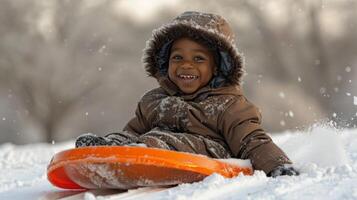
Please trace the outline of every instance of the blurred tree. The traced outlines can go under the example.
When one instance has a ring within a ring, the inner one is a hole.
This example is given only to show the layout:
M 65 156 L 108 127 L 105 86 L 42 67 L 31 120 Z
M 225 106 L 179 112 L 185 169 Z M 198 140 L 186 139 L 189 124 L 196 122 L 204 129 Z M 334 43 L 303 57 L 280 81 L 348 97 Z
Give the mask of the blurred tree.
M 140 59 L 146 41 L 150 36 L 152 30 L 185 10 L 199 10 L 220 14 L 229 20 L 237 34 L 238 46 L 246 57 L 248 76 L 243 80 L 247 95 L 263 109 L 265 127 L 273 132 L 313 123 L 322 117 L 331 118 L 341 122 L 348 120 L 356 126 L 356 109 L 351 109 L 353 92 L 357 86 L 356 77 L 357 22 L 356 17 L 357 2 L 346 0 L 337 1 L 301 0 L 253 0 L 191 1 L 183 0 L 175 7 L 161 7 L 156 11 L 157 18 L 144 23 L 138 23 L 126 13 L 122 13 L 115 9 L 117 1 L 113 0 L 102 1 L 80 0 L 65 1 L 25 0 L 2 0 L 0 8 L 0 86 L 14 94 L 12 101 L 22 107 L 20 111 L 27 121 L 37 125 L 49 143 L 67 127 L 76 127 L 73 132 L 94 131 L 102 132 L 120 128 L 133 114 L 136 102 L 145 91 L 155 86 L 155 80 L 146 78 Z M 107 114 L 102 118 L 95 116 L 85 122 L 79 117 L 89 109 L 103 109 L 98 107 L 105 104 L 112 115 Z
M 107 51 L 110 35 L 115 33 L 116 26 L 112 25 L 119 22 L 109 12 L 111 7 L 110 2 L 98 4 L 90 9 L 84 9 L 85 5 L 82 1 L 58 1 L 50 2 L 36 1 L 11 0 L 2 2 L 0 14 L 3 24 L 0 28 L 0 35 L 3 40 L 0 46 L 0 82 L 13 90 L 19 102 L 24 108 L 30 120 L 37 124 L 45 136 L 47 142 L 52 142 L 56 130 L 63 120 L 71 114 L 79 104 L 83 103 L 83 99 L 87 98 L 102 86 L 108 84 L 113 80 L 120 70 Z M 97 95 L 97 100 L 107 97 Z

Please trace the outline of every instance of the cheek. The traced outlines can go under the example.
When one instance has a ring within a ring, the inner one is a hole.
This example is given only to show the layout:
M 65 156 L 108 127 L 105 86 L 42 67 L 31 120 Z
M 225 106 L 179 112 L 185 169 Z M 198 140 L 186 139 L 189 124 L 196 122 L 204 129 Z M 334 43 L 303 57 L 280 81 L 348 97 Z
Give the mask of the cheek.
M 168 69 L 168 73 L 169 77 L 172 77 L 175 73 L 176 67 L 173 65 L 169 63 Z
M 213 69 L 212 68 L 214 67 L 208 67 L 210 68 L 206 68 L 203 72 L 207 80 L 210 80 L 213 76 Z

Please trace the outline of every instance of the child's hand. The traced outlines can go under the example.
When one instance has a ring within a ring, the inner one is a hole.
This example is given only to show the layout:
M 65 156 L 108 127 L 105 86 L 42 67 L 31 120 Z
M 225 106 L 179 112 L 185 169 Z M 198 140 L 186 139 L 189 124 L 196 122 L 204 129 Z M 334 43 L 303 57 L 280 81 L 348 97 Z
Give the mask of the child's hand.
M 78 137 L 75 142 L 75 146 L 76 148 L 81 147 L 92 146 L 96 146 L 107 145 L 105 138 L 100 137 L 90 133 L 86 133 Z
M 269 173 L 268 172 L 267 176 L 272 177 L 282 176 L 286 175 L 291 176 L 296 176 L 300 174 L 292 165 L 281 165 L 283 166 L 279 166 L 274 169 Z

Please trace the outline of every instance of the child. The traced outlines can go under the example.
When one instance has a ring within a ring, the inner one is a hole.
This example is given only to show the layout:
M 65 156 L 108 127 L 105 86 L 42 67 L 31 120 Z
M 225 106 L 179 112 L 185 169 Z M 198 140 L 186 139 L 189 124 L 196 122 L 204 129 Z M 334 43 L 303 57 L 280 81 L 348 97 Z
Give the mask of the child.
M 291 162 L 281 149 L 277 147 L 261 127 L 261 116 L 257 108 L 244 97 L 240 88 L 240 83 L 243 72 L 242 56 L 238 52 L 234 43 L 234 35 L 228 23 L 220 16 L 212 14 L 193 12 L 185 12 L 172 21 L 153 32 L 153 38 L 149 41 L 144 53 L 144 62 L 147 73 L 156 79 L 161 86 L 146 93 L 139 102 L 134 118 L 130 120 L 121 133 L 112 133 L 103 137 L 87 134 L 80 136 L 76 142 L 76 147 L 104 145 L 127 145 L 144 144 L 148 147 L 160 148 L 206 155 L 213 158 L 231 158 L 250 159 L 255 170 L 264 170 L 268 176 L 289 175 L 298 175 L 299 173 L 291 166 Z

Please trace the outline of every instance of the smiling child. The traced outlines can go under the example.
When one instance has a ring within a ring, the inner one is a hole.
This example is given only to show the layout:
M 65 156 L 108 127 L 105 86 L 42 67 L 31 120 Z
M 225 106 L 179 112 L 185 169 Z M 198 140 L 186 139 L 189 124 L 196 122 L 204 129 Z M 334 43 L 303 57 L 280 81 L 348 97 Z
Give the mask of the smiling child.
M 185 12 L 153 32 L 153 37 L 149 40 L 148 45 L 144 52 L 144 63 L 147 73 L 158 80 L 159 87 L 147 92 L 138 103 L 134 118 L 127 123 L 122 132 L 109 134 L 104 137 L 100 137 L 90 134 L 86 134 L 77 138 L 76 147 L 106 145 L 135 145 L 142 144 L 148 147 L 165 149 L 205 155 L 212 158 L 229 158 L 250 159 L 255 170 L 263 170 L 268 176 L 289 175 L 299 175 L 298 171 L 292 167 L 292 163 L 286 155 L 271 139 L 265 132 L 261 126 L 261 115 L 258 109 L 246 99 L 241 90 L 241 80 L 243 73 L 243 66 L 242 57 L 235 45 L 235 36 L 227 21 L 218 15 L 198 12 Z

